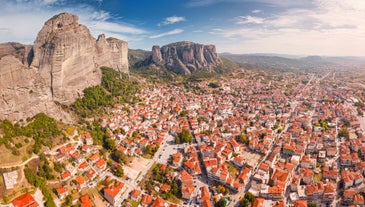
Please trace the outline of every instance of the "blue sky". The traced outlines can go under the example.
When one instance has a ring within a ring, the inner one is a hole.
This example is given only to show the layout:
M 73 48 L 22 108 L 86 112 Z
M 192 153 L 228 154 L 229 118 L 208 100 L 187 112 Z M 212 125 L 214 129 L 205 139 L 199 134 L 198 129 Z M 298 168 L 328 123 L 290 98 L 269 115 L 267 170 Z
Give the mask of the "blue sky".
M 153 45 L 161 45 L 184 40 L 207 44 L 216 44 L 218 52 L 245 53 L 274 53 L 300 55 L 357 56 L 365 56 L 365 1 L 361 0 L 0 0 L 0 42 L 16 41 L 23 43 L 32 44 L 38 32 L 46 20 L 58 13 L 66 11 L 78 15 L 81 23 L 87 26 L 95 37 L 101 33 L 127 41 L 130 48 L 150 50 Z

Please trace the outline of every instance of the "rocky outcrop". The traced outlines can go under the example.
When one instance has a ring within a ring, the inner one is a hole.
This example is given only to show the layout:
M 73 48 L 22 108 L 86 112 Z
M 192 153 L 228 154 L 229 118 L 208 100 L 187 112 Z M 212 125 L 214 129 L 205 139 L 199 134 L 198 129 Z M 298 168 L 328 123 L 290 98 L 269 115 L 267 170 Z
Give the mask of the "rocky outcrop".
M 123 72 L 128 72 L 128 46 L 126 42 L 117 39 L 111 38 L 106 39 L 104 35 L 100 35 L 97 40 L 93 37 L 87 27 L 78 23 L 78 16 L 66 13 L 62 13 L 53 17 L 45 23 L 43 27 L 38 34 L 33 46 L 12 43 L 0 44 L 0 119 L 7 118 L 12 120 L 32 116 L 40 112 L 45 112 L 57 118 L 70 118 L 54 103 L 71 104 L 78 98 L 82 96 L 83 89 L 101 83 L 101 75 L 100 66 L 109 66 Z
M 75 99 L 79 98 L 84 88 L 94 85 L 100 84 L 101 76 L 99 66 L 103 65 L 112 67 L 124 72 L 128 72 L 128 61 L 127 57 L 128 49 L 127 43 L 123 41 L 115 39 L 105 39 L 105 35 L 100 35 L 97 41 L 90 33 L 87 27 L 78 23 L 78 17 L 69 13 L 64 13 L 55 16 L 47 21 L 39 33 L 33 47 L 34 55 L 32 66 L 38 68 L 41 75 L 47 82 L 50 86 L 51 93 L 54 100 L 66 104 L 72 103 Z
M 204 45 L 191 42 L 179 42 L 163 46 L 160 50 L 160 46 L 153 46 L 152 50 L 151 61 L 152 63 L 160 66 L 164 66 L 168 69 L 176 73 L 185 75 L 201 69 L 211 71 L 217 66 L 222 63 L 221 59 L 219 58 L 214 45 Z

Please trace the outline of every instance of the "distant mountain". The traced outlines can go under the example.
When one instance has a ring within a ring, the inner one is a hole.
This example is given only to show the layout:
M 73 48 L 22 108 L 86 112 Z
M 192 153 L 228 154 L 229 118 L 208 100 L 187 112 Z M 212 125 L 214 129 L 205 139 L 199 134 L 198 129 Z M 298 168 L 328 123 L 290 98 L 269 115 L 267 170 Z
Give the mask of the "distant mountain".
M 220 56 L 225 57 L 243 65 L 244 67 L 249 68 L 268 70 L 272 69 L 273 70 L 285 71 L 289 70 L 310 69 L 314 69 L 327 68 L 336 65 L 336 63 L 331 62 L 319 56 L 311 56 L 300 58 L 288 58 L 276 56 L 268 56 L 256 55 L 248 54 L 250 55 L 242 54 L 229 54 L 225 53 Z
M 219 58 L 214 45 L 206 45 L 190 42 L 184 41 L 169 44 L 162 47 L 156 45 L 152 47 L 152 52 L 148 52 L 139 50 L 132 51 L 136 54 L 130 54 L 129 59 L 135 61 L 133 65 L 131 63 L 132 68 L 151 67 L 158 67 L 165 68 L 177 74 L 188 75 L 195 72 L 203 70 L 206 71 L 213 72 L 215 68 L 222 64 L 222 60 Z
M 305 57 L 288 55 L 278 54 L 239 54 L 223 53 L 219 56 L 225 57 L 242 65 L 246 68 L 252 68 L 266 70 L 270 69 L 275 70 L 283 71 L 304 69 L 305 70 L 316 70 L 332 68 L 347 68 L 355 66 L 365 66 L 365 57 L 341 57 L 319 56 L 307 56 Z
M 133 66 L 137 63 L 142 62 L 148 58 L 150 55 L 151 57 L 152 52 L 150 51 L 143 50 L 139 49 L 129 49 L 128 52 L 128 60 L 130 65 Z

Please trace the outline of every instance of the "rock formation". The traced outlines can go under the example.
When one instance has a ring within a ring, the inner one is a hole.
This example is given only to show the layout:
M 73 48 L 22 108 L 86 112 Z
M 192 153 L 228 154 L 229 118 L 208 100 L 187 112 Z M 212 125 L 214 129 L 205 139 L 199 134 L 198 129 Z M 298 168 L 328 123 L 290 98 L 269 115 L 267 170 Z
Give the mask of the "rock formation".
M 0 44 L 0 119 L 7 118 L 12 120 L 32 116 L 40 112 L 45 112 L 57 118 L 70 118 L 54 103 L 71 104 L 82 95 L 83 89 L 95 85 L 100 84 L 101 78 L 100 66 L 109 66 L 123 72 L 128 72 L 128 46 L 126 42 L 112 38 L 106 39 L 104 35 L 100 35 L 97 40 L 91 35 L 87 27 L 78 23 L 78 16 L 66 13 L 62 13 L 53 17 L 45 23 L 43 27 L 38 34 L 33 46 L 10 43 Z
M 211 71 L 222 62 L 218 56 L 216 49 L 214 45 L 204 45 L 191 42 L 179 42 L 163 46 L 160 50 L 160 46 L 153 46 L 152 50 L 151 61 L 152 63 L 160 66 L 164 66 L 168 69 L 176 73 L 185 75 L 198 70 L 203 69 Z

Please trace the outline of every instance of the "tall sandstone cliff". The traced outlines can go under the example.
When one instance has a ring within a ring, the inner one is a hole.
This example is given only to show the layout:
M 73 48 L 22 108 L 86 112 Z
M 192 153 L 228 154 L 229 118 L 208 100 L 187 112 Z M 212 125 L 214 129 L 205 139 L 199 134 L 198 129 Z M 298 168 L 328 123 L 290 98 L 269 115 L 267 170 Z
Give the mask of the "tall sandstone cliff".
M 221 59 L 219 58 L 214 45 L 207 45 L 199 44 L 191 42 L 179 42 L 166 45 L 161 48 L 158 46 L 153 46 L 152 50 L 151 61 L 152 63 L 160 66 L 164 66 L 168 69 L 176 73 L 186 75 L 199 70 L 203 69 L 211 71 L 217 66 L 222 63 Z
M 82 96 L 82 90 L 88 87 L 100 84 L 101 80 L 101 75 L 100 66 L 109 66 L 123 72 L 128 72 L 128 47 L 127 43 L 121 40 L 110 38 L 106 39 L 104 35 L 100 35 L 96 40 L 91 34 L 87 27 L 78 23 L 78 16 L 67 13 L 63 13 L 53 17 L 45 23 L 43 27 L 38 34 L 33 46 L 10 43 L 0 44 L 0 119 L 7 118 L 13 120 L 32 116 L 40 112 L 45 112 L 54 117 L 69 120 L 71 118 L 58 107 L 55 103 L 69 104 L 73 103 L 76 99 Z

